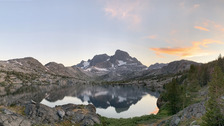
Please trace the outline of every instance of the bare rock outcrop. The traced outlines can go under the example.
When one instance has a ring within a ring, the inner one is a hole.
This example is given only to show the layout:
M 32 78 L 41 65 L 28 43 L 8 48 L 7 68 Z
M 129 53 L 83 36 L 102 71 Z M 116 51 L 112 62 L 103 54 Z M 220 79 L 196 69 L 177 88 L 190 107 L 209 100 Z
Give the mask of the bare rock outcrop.
M 78 105 L 70 104 L 59 106 L 54 107 L 56 108 L 51 108 L 45 105 L 44 105 L 37 103 L 38 104 L 32 103 L 30 103 L 26 105 L 25 109 L 25 113 L 28 118 L 32 120 L 37 124 L 54 124 L 59 123 L 65 120 L 67 120 L 71 122 L 73 124 L 79 124 L 84 126 L 89 125 L 100 124 L 100 120 L 98 115 L 96 114 L 96 110 L 94 106 L 90 104 L 88 105 Z
M 189 120 L 201 118 L 206 112 L 205 105 L 205 101 L 202 101 L 202 102 L 191 105 L 187 107 L 181 111 L 174 115 L 169 119 L 164 121 L 157 125 L 160 126 L 164 124 L 169 124 L 169 126 L 178 126 L 181 122 Z

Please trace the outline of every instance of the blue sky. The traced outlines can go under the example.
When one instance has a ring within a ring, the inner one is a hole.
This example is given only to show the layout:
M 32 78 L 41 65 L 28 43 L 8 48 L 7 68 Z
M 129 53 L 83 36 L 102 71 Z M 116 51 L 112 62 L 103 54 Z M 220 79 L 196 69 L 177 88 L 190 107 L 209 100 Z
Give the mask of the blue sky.
M 91 58 L 96 54 L 106 53 L 112 56 L 117 49 L 125 50 L 131 55 L 140 60 L 143 64 L 148 65 L 158 62 L 168 62 L 183 59 L 193 60 L 199 62 L 207 62 L 216 59 L 220 53 L 224 54 L 224 17 L 223 0 L 171 0 L 167 1 L 161 0 L 0 0 L 0 59 L 5 60 L 30 56 L 35 58 L 44 64 L 53 61 L 64 64 L 68 66 L 76 64 L 83 60 Z

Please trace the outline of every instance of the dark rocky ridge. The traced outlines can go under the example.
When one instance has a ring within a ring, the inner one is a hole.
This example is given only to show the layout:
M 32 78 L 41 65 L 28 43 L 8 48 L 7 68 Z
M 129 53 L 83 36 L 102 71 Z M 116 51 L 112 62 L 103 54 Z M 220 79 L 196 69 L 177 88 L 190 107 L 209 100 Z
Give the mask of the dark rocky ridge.
M 93 57 L 93 58 L 90 62 L 90 66 L 96 66 L 96 65 L 101 63 L 107 61 L 107 59 L 111 58 L 106 54 L 100 54 L 102 55 L 97 55 Z M 100 66 L 99 64 L 98 66 Z
M 72 67 L 66 67 L 62 64 L 60 64 L 53 62 L 51 62 L 45 65 L 45 66 L 48 70 L 50 72 L 56 75 L 59 75 L 67 77 L 81 77 L 79 78 L 87 77 L 80 69 L 74 66 Z
M 128 63 L 126 64 L 136 63 L 138 65 L 142 65 L 142 63 L 135 58 L 130 56 L 127 52 L 119 50 L 118 49 L 115 53 L 115 55 L 111 56 L 109 61 L 114 64 L 118 64 L 117 63 L 118 60 L 122 60 L 123 61 Z
M 150 65 L 148 68 L 148 70 L 152 70 L 159 69 L 163 68 L 163 67 L 168 65 L 169 64 L 161 63 L 157 63 Z
M 192 61 L 185 60 L 181 60 L 179 61 L 174 61 L 168 64 L 168 65 L 161 68 L 161 73 L 164 74 L 176 73 L 181 72 L 185 70 L 191 69 L 190 68 L 190 66 L 193 65 L 198 65 L 200 64 Z

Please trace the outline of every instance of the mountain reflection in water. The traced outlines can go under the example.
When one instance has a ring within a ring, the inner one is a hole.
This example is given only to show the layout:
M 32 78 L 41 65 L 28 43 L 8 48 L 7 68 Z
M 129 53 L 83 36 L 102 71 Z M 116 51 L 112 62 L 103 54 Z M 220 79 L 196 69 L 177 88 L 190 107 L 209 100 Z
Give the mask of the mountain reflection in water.
M 150 90 L 143 86 L 131 85 L 74 85 L 74 86 L 66 88 L 60 89 L 50 93 L 46 98 L 41 101 L 41 103 L 51 107 L 53 107 L 56 105 L 61 105 L 70 103 L 77 104 L 89 104 L 89 103 L 93 104 L 96 108 L 97 113 L 98 113 L 103 116 L 115 118 L 125 118 L 146 115 L 150 114 L 153 112 L 158 109 L 156 105 L 156 102 L 159 94 L 154 92 L 150 92 Z

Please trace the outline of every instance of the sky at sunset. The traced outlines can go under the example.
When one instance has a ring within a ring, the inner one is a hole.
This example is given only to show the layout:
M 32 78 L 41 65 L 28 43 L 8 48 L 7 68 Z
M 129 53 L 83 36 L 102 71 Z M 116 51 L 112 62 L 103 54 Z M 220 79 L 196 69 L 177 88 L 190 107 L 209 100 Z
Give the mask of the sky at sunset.
M 15 58 L 30 57 L 34 57 L 44 64 L 53 61 L 69 66 L 77 64 L 82 60 L 87 60 L 91 58 L 96 54 L 101 54 L 106 53 L 111 56 L 118 49 L 126 51 L 132 56 L 140 60 L 143 64 L 148 66 L 157 62 L 164 63 L 170 62 L 175 60 L 186 59 L 204 63 L 210 61 L 217 59 L 219 54 L 224 54 L 224 0 L 0 0 L 0 60 L 6 60 Z

